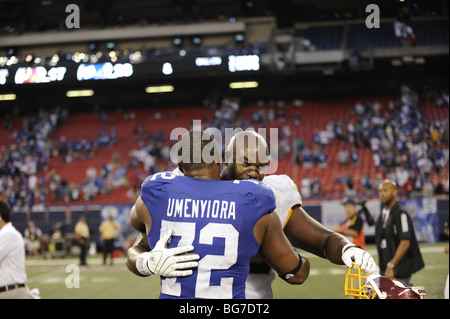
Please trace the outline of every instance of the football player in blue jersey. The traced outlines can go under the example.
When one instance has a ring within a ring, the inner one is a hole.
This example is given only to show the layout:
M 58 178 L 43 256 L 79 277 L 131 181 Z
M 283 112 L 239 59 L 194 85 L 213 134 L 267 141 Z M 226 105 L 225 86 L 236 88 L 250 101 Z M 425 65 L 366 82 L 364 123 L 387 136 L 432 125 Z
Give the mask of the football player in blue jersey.
M 277 204 L 272 191 L 262 183 L 254 180 L 244 181 L 220 181 L 220 156 L 209 154 L 217 160 L 210 162 L 205 162 L 204 150 L 208 144 L 214 142 L 213 137 L 206 132 L 198 131 L 190 131 L 182 136 L 179 142 L 183 145 L 189 145 L 190 150 L 188 160 L 182 158 L 178 168 L 185 176 L 178 176 L 169 172 L 155 174 L 143 181 L 141 194 L 131 211 L 130 220 L 134 228 L 147 235 L 149 245 L 152 251 L 137 254 L 135 266 L 141 275 L 158 273 L 162 277 L 160 298 L 246 298 L 245 288 L 251 258 L 259 252 L 263 259 L 285 280 L 291 284 L 302 284 L 309 275 L 309 262 L 295 251 L 283 233 L 278 215 L 273 212 Z M 195 154 L 202 154 L 200 164 L 194 161 Z M 215 152 L 217 148 L 207 148 Z
M 231 140 L 225 152 L 232 153 L 233 161 L 225 162 L 221 176 L 222 180 L 239 179 L 258 179 L 271 188 L 275 195 L 277 207 L 275 211 L 279 216 L 284 232 L 292 245 L 326 259 L 335 264 L 353 267 L 353 262 L 357 264 L 363 272 L 370 274 L 378 271 L 378 267 L 372 256 L 366 251 L 349 242 L 345 237 L 325 227 L 309 215 L 302 206 L 302 199 L 294 182 L 286 175 L 275 175 L 265 176 L 265 169 L 267 162 L 258 160 L 262 158 L 257 153 L 262 151 L 254 148 L 255 142 L 249 148 L 247 144 L 236 146 L 236 142 L 242 140 L 242 135 L 246 135 L 257 139 L 259 144 L 264 146 L 262 150 L 269 149 L 262 135 L 252 131 L 244 131 L 236 134 Z M 252 259 L 250 275 L 247 280 L 247 298 L 273 298 L 271 286 L 275 276 L 273 271 L 260 259 L 256 258 Z M 137 239 L 134 246 L 128 250 L 127 261 L 130 270 L 136 274 L 141 275 L 134 266 L 138 255 L 149 250 L 145 236 L 140 235 Z M 187 251 L 169 251 L 166 253 L 176 256 Z M 181 258 L 176 260 L 175 264 L 181 268 L 185 261 Z M 181 174 L 177 169 L 173 172 Z M 173 273 L 174 277 L 179 275 Z

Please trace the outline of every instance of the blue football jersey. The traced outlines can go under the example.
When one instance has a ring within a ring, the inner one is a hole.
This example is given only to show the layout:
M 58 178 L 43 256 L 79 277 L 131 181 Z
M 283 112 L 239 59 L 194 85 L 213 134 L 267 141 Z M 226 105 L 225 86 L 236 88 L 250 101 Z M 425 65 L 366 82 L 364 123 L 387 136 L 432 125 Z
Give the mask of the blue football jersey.
M 245 282 L 249 272 L 250 259 L 259 251 L 259 245 L 254 236 L 254 225 L 263 215 L 274 210 L 276 206 L 274 194 L 267 186 L 255 180 L 215 181 L 198 179 L 182 176 L 176 176 L 168 171 L 150 176 L 142 183 L 141 196 L 151 215 L 152 225 L 147 238 L 152 249 L 162 235 L 172 228 L 174 234 L 168 248 L 192 244 L 196 249 L 192 252 L 200 255 L 199 265 L 191 276 L 176 278 L 162 278 L 160 298 L 227 298 L 245 298 Z

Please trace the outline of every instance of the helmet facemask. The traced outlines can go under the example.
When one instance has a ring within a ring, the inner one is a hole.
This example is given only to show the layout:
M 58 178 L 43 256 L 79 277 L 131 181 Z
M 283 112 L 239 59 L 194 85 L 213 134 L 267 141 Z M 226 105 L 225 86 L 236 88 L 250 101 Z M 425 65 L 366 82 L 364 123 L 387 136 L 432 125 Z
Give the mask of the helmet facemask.
M 378 274 L 367 276 L 362 275 L 359 266 L 353 263 L 353 267 L 348 270 L 345 281 L 345 295 L 361 299 L 425 299 L 426 293 L 423 286 L 412 287 L 397 279 L 384 277 Z

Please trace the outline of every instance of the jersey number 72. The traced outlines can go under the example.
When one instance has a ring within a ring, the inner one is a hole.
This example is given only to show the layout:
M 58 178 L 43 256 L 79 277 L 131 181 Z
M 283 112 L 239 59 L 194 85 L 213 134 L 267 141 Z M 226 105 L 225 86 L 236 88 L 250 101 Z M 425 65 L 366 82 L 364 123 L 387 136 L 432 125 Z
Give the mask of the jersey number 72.
M 225 238 L 224 251 L 224 255 L 206 255 L 199 260 L 198 273 L 195 285 L 195 298 L 218 298 L 233 299 L 233 278 L 222 278 L 219 286 L 210 286 L 211 270 L 228 269 L 236 263 L 238 255 L 238 246 L 239 234 L 232 224 L 213 223 L 209 223 L 200 230 L 198 241 L 199 244 L 213 245 L 213 237 Z M 174 230 L 174 236 L 182 236 L 178 245 L 188 245 L 193 244 L 196 233 L 196 224 L 189 222 L 181 222 L 167 221 L 163 220 L 161 224 L 161 234 L 163 234 L 169 229 Z M 161 284 L 161 293 L 177 296 L 181 296 L 181 284 L 176 282 L 176 278 L 165 278 Z

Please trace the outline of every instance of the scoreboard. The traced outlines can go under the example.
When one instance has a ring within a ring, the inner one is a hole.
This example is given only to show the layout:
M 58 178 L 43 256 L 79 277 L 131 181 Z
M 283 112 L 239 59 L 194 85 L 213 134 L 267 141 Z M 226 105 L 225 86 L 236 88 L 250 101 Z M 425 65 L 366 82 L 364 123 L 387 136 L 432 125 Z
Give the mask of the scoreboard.
M 5 88 L 11 89 L 18 85 L 28 85 L 44 83 L 65 83 L 69 85 L 84 81 L 107 80 L 113 80 L 121 78 L 127 78 L 131 80 L 170 80 L 170 78 L 187 77 L 202 77 L 210 75 L 229 75 L 248 72 L 253 73 L 263 72 L 259 55 L 229 55 L 225 56 L 186 57 L 178 59 L 166 59 L 159 57 L 139 63 L 124 62 L 78 63 L 71 61 L 62 61 L 56 65 L 24 65 L 16 64 L 0 68 L 0 89 Z

